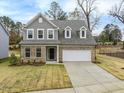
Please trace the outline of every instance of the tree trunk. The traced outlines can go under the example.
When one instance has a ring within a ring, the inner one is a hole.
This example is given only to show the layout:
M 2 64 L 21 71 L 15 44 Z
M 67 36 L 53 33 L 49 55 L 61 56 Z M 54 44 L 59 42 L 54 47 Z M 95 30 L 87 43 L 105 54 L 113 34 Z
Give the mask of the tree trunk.
M 86 15 L 87 22 L 88 30 L 92 32 L 90 28 L 90 20 L 89 15 Z

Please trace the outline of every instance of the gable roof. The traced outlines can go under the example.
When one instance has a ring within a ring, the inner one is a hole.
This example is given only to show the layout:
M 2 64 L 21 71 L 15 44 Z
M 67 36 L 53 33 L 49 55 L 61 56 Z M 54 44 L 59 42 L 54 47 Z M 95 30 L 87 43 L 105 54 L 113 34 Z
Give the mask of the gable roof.
M 70 29 L 71 30 L 72 30 L 71 27 L 67 26 L 64 30 Z
M 4 30 L 7 35 L 9 36 L 9 32 L 8 31 L 2 23 L 0 21 L 0 24 Z
M 57 26 L 45 17 L 40 13 L 39 13 L 29 21 L 26 25 L 26 27 L 33 23 L 37 18 L 42 17 L 43 18 L 54 27 L 58 27 Z

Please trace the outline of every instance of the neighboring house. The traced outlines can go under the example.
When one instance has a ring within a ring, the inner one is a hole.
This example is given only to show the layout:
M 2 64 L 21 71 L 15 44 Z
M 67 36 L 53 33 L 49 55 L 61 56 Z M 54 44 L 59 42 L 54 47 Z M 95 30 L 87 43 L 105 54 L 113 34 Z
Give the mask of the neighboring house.
M 25 60 L 34 60 L 36 59 L 41 60 L 45 62 L 55 62 L 72 61 L 76 61 L 74 62 L 81 61 L 95 61 L 95 47 L 96 43 L 94 39 L 91 34 L 91 32 L 87 30 L 87 27 L 84 21 L 82 20 L 62 20 L 64 21 L 56 20 L 49 20 L 46 18 L 40 13 L 39 14 L 35 16 L 32 20 L 28 22 L 23 32 L 23 41 L 20 42 L 21 46 L 21 57 Z
M 9 33 L 8 32 L 2 23 L 0 23 L 0 59 L 8 57 L 9 45 Z

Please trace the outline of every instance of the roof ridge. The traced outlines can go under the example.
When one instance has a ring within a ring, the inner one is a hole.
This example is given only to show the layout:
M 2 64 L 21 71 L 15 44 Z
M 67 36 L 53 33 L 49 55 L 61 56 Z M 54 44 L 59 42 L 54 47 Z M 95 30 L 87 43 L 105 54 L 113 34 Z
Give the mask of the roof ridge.
M 49 20 L 52 21 L 86 21 L 84 20 Z

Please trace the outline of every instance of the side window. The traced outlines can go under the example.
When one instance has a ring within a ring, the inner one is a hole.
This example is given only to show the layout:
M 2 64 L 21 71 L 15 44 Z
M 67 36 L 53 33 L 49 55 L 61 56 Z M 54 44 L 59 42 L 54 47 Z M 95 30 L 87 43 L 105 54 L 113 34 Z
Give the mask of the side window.
M 41 48 L 36 48 L 36 57 L 41 57 Z
M 84 27 L 83 26 L 80 30 L 80 38 L 86 38 L 86 28 Z
M 30 48 L 25 48 L 25 57 L 30 57 L 31 53 L 30 55 Z
M 52 29 L 48 29 L 47 32 L 47 39 L 54 39 L 54 30 Z
M 33 39 L 34 37 L 34 30 L 32 29 L 28 29 L 27 32 L 27 39 Z
M 38 29 L 37 32 L 37 39 L 44 39 L 44 30 L 42 29 Z

